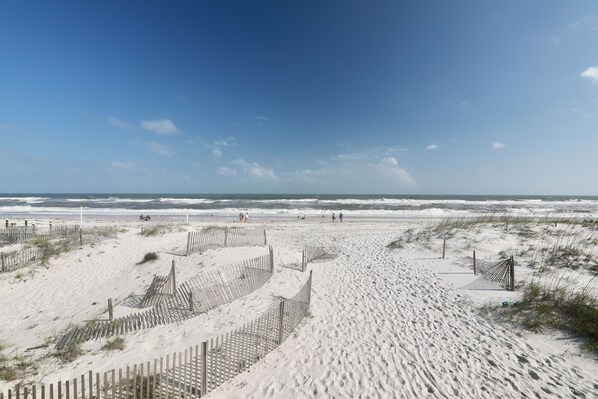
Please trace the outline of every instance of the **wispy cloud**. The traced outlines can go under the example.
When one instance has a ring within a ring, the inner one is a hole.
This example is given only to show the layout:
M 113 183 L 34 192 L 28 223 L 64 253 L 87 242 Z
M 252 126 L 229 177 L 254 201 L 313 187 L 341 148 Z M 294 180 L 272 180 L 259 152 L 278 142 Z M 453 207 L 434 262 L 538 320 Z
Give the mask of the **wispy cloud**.
M 560 45 L 562 42 L 562 38 L 558 36 L 548 36 L 546 37 L 534 37 L 532 38 L 532 42 L 537 43 L 550 43 L 556 46 Z
M 214 140 L 211 144 L 207 144 L 206 147 L 210 148 L 213 156 L 218 158 L 222 157 L 223 153 L 222 148 L 229 147 L 237 147 L 237 142 L 235 138 L 231 136 L 224 139 Z
M 254 119 L 262 122 L 268 121 L 271 119 L 267 117 L 262 115 L 254 115 Z
M 393 157 L 389 157 L 382 159 L 379 163 L 372 165 L 379 173 L 389 176 L 398 182 L 408 185 L 414 185 L 416 184 L 415 180 L 411 177 L 409 173 L 399 165 L 397 160 Z
M 596 31 L 598 30 L 598 17 L 593 16 L 591 17 L 586 17 L 579 20 L 575 22 L 569 24 L 569 28 L 575 31 L 581 31 L 585 30 Z
M 107 115 L 106 118 L 109 124 L 124 129 L 132 129 L 135 127 L 134 126 L 126 121 L 122 120 L 110 115 Z
M 256 162 L 249 162 L 242 159 L 237 159 L 233 161 L 232 160 L 231 164 L 242 168 L 243 173 L 250 176 L 262 179 L 278 180 L 278 177 L 273 170 L 273 169 L 265 167 Z
M 598 67 L 590 67 L 588 68 L 582 72 L 580 76 L 588 79 L 594 84 L 598 84 Z
M 214 140 L 212 144 L 215 147 L 233 147 L 237 146 L 237 142 L 235 138 L 235 137 L 230 136 L 226 138 L 218 140 Z
M 114 160 L 110 162 L 110 166 L 113 168 L 120 169 L 129 170 L 133 168 L 134 166 L 134 162 L 132 161 L 122 161 Z
M 460 102 L 459 105 L 462 109 L 466 109 L 470 107 L 471 103 L 469 100 L 464 100 Z
M 492 148 L 496 150 L 500 150 L 505 148 L 508 147 L 504 144 L 498 141 L 494 141 L 493 143 L 492 141 Z
M 229 177 L 231 177 L 237 175 L 238 173 L 236 169 L 231 168 L 224 166 L 223 166 L 218 169 L 218 174 L 222 176 Z
M 435 150 L 439 148 L 439 146 L 435 144 L 431 144 L 426 147 L 427 150 Z
M 334 169 L 326 167 L 321 169 L 306 169 L 300 170 L 293 172 L 293 176 L 297 179 L 303 181 L 307 183 L 313 183 L 324 184 L 328 178 L 329 179 L 334 178 Z
M 152 141 L 150 141 L 147 145 L 149 151 L 156 153 L 162 156 L 168 157 L 174 154 L 170 146 L 165 145 Z
M 178 130 L 174 123 L 169 119 L 160 119 L 156 120 L 141 120 L 140 127 L 145 130 L 152 131 L 158 134 L 165 135 L 172 135 L 177 134 Z

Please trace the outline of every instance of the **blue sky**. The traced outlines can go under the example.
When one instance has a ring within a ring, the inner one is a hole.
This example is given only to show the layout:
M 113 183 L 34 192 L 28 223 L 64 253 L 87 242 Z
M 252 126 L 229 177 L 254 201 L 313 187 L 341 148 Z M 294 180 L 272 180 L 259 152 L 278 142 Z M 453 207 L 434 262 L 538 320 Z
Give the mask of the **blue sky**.
M 597 1 L 456 1 L 154 2 L 0 1 L 0 192 L 301 193 L 475 194 L 533 194 L 594 195 L 598 193 L 598 7 Z

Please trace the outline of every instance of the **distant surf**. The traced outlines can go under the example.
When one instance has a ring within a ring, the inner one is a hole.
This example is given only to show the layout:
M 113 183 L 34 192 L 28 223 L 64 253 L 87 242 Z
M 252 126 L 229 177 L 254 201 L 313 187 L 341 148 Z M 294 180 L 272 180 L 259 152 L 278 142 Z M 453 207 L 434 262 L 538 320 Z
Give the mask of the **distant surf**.
M 319 216 L 341 211 L 354 217 L 435 217 L 464 216 L 495 213 L 513 213 L 534 216 L 553 214 L 598 217 L 598 196 L 569 197 L 565 196 L 491 196 L 473 195 L 463 196 L 417 195 L 408 196 L 398 195 L 263 195 L 137 194 L 0 194 L 0 214 L 7 217 L 20 215 L 39 216 L 69 216 L 78 215 L 82 206 L 86 215 L 109 216 L 125 216 L 143 213 L 162 215 L 236 216 L 240 211 L 247 212 L 256 217 L 295 217 L 300 215 Z

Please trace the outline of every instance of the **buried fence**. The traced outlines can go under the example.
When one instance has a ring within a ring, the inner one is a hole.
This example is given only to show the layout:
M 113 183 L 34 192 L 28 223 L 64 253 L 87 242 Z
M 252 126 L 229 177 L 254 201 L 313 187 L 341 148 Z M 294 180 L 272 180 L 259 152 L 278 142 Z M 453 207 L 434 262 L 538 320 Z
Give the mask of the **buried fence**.
M 141 301 L 140 306 L 142 308 L 150 307 L 155 305 L 165 298 L 176 293 L 176 287 L 175 264 L 173 259 L 171 270 L 167 276 L 154 276 L 149 288 Z
M 74 379 L 39 386 L 22 384 L 4 394 L 0 392 L 0 399 L 24 398 L 41 399 L 150 399 L 197 398 L 204 396 L 216 388 L 247 369 L 283 343 L 309 312 L 312 276 L 311 271 L 308 280 L 293 298 L 282 300 L 256 319 L 235 330 L 206 341 L 177 353 L 149 361 L 101 373 L 90 371 Z
M 77 226 L 72 227 L 64 226 L 50 229 L 51 233 L 44 232 L 34 235 L 28 233 L 30 238 L 25 241 L 34 240 L 41 240 L 46 241 L 37 246 L 9 252 L 0 252 L 0 272 L 8 272 L 25 267 L 36 261 L 46 261 L 48 257 L 58 253 L 70 245 L 83 245 L 84 241 L 93 242 L 97 241 L 103 238 L 116 238 L 117 231 L 116 228 L 88 228 L 82 229 Z M 26 237 L 24 235 L 19 237 Z
M 214 227 L 198 231 L 188 233 L 186 252 L 187 256 L 194 252 L 201 252 L 209 248 L 220 247 L 230 247 L 250 245 L 267 245 L 266 230 L 256 229 L 230 228 L 226 227 L 222 228 L 218 227 Z
M 313 246 L 304 246 L 302 254 L 301 271 L 303 272 L 306 270 L 308 263 L 318 260 L 327 260 L 332 259 L 336 257 L 336 255 L 330 253 L 325 249 L 321 247 Z
M 47 229 L 42 229 L 35 226 L 17 227 L 11 227 L 0 229 L 0 243 L 7 244 L 17 244 L 37 239 L 42 240 L 49 240 L 61 238 L 66 238 L 72 235 L 78 236 L 80 227 L 78 226 L 65 226 L 50 227 Z
M 194 277 L 182 284 L 173 295 L 168 295 L 151 308 L 126 316 L 114 319 L 104 320 L 96 320 L 89 322 L 84 326 L 76 327 L 65 334 L 56 345 L 56 349 L 61 349 L 70 345 L 94 339 L 127 333 L 170 323 L 186 320 L 208 311 L 220 305 L 231 302 L 256 290 L 267 282 L 273 273 L 273 249 L 269 246 L 269 253 L 265 255 L 230 265 L 216 271 L 208 272 Z
M 476 259 L 475 251 L 473 251 L 473 270 L 474 274 L 479 274 L 488 280 L 497 283 L 504 288 L 513 292 L 515 283 L 514 278 L 514 267 L 515 265 L 513 256 L 505 260 L 496 262 L 482 261 Z

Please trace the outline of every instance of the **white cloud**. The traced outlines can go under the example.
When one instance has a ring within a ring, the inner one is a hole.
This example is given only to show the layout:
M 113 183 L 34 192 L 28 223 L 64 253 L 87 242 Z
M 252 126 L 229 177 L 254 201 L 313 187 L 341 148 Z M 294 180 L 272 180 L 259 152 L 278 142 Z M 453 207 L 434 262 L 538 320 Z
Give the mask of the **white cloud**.
M 145 130 L 152 131 L 158 134 L 167 135 L 172 135 L 177 134 L 178 130 L 174 123 L 169 119 L 161 119 L 157 120 L 141 120 L 140 127 Z
M 320 169 L 315 169 L 317 170 L 309 169 L 305 169 L 293 172 L 293 174 L 296 179 L 301 180 L 308 183 L 321 183 L 319 184 L 325 183 L 327 178 L 333 178 L 334 174 L 334 170 L 330 168 L 324 168 Z
M 260 121 L 267 121 L 271 119 L 265 116 L 259 115 L 254 115 L 254 119 Z
M 574 31 L 580 31 L 585 30 L 594 31 L 598 30 L 598 17 L 586 17 L 582 19 L 573 23 L 569 24 L 569 28 L 573 30 Z
M 395 180 L 402 183 L 409 185 L 415 185 L 416 183 L 414 179 L 410 176 L 408 172 L 399 165 L 397 160 L 393 157 L 386 157 L 377 164 L 371 165 L 373 167 L 380 173 L 391 177 Z
M 223 176 L 229 177 L 237 175 L 237 170 L 223 166 L 218 169 L 218 173 Z
M 561 37 L 557 36 L 550 36 L 546 37 L 534 37 L 532 38 L 532 42 L 537 43 L 542 43 L 547 42 L 557 46 L 562 43 L 562 41 Z
M 213 141 L 212 145 L 215 147 L 233 147 L 237 146 L 237 143 L 235 137 L 230 136 L 224 139 L 218 140 Z
M 133 125 L 123 120 L 122 120 L 110 115 L 109 114 L 106 118 L 108 122 L 109 123 L 114 126 L 124 129 L 133 129 L 134 127 Z
M 236 159 L 231 162 L 232 165 L 238 166 L 242 168 L 244 173 L 249 176 L 256 177 L 261 179 L 278 180 L 278 177 L 272 169 L 261 166 L 258 162 L 249 162 L 242 159 Z
M 212 155 L 215 157 L 222 157 L 222 151 L 218 148 L 213 148 L 212 151 Z
M 122 169 L 127 169 L 125 170 L 132 169 L 134 166 L 134 162 L 132 161 L 126 161 L 126 162 L 115 160 L 110 163 L 110 164 L 113 168 Z
M 492 144 L 492 148 L 496 150 L 498 150 L 503 149 L 507 147 L 506 145 L 498 141 L 494 141 Z
M 173 153 L 170 146 L 163 145 L 153 141 L 150 141 L 147 145 L 149 150 L 158 154 L 162 156 L 166 156 L 167 157 L 172 155 Z
M 431 144 L 426 147 L 427 150 L 435 150 L 439 148 L 439 146 L 435 144 Z
M 587 78 L 593 82 L 591 83 L 598 84 L 598 67 L 589 67 L 581 73 L 581 77 Z
M 463 100 L 465 101 L 461 101 L 459 105 L 463 109 L 469 108 L 469 107 L 471 104 L 469 100 Z

